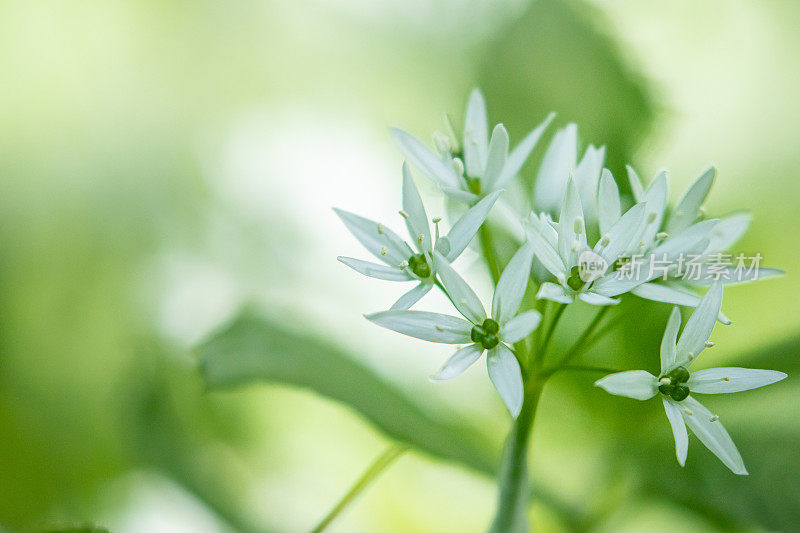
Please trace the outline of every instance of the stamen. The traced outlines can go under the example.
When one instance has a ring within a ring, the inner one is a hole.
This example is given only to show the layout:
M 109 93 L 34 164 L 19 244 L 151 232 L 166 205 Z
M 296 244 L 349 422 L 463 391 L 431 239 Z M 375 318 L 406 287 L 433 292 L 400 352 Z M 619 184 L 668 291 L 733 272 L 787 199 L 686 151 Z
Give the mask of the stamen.
M 463 175 L 465 170 L 463 162 L 460 158 L 453 158 L 452 163 L 452 165 L 457 175 L 461 176 Z
M 435 325 L 435 329 L 440 332 L 444 332 L 444 329 L 437 325 Z
M 432 221 L 434 224 L 438 224 L 442 219 L 442 217 L 437 216 L 432 219 Z
M 383 255 L 386 255 L 388 253 L 388 249 L 385 245 L 384 247 L 382 247 L 380 252 L 382 256 Z
M 656 234 L 656 238 L 660 240 L 663 240 L 668 238 L 669 237 L 668 233 L 664 232 L 660 232 Z
M 424 236 L 423 234 L 419 234 L 417 238 L 418 243 L 421 244 L 422 244 L 424 240 Z
M 715 346 L 715 343 L 711 341 L 706 341 L 705 343 L 705 347 L 707 348 L 711 348 Z
M 719 420 L 719 416 L 716 414 L 709 418 L 710 422 L 717 422 L 715 421 Z
M 377 225 L 377 230 L 378 234 L 383 234 L 384 232 L 384 228 L 383 224 L 379 223 Z
M 399 265 L 401 269 L 407 268 L 409 266 L 409 262 L 407 260 L 403 260 Z
M 722 380 L 728 382 L 730 381 L 730 377 L 726 376 L 722 378 Z
M 399 213 L 403 218 L 408 219 L 409 217 L 408 213 L 406 211 L 402 210 L 400 210 Z
M 693 413 L 690 409 L 684 407 L 683 412 L 686 414 L 692 417 Z
M 689 362 L 693 361 L 696 356 L 691 352 L 690 351 L 687 355 L 687 358 Z
M 604 247 L 608 246 L 610 242 L 610 238 L 608 235 L 604 235 L 601 240 L 600 243 L 601 246 Z
M 663 385 L 670 385 L 671 383 L 671 379 L 667 377 L 664 377 L 659 380 L 659 382 Z

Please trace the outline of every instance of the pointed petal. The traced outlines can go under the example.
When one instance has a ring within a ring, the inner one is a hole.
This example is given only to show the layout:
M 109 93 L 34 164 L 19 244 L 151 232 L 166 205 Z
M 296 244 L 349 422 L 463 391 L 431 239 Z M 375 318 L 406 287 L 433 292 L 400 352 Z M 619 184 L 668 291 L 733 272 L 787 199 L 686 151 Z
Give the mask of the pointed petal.
M 690 378 L 687 384 L 693 393 L 709 394 L 730 393 L 743 391 L 757 388 L 772 384 L 786 378 L 787 374 L 779 371 L 730 367 L 722 367 L 703 370 L 691 373 Z
M 435 269 L 439 276 L 453 304 L 463 316 L 469 320 L 474 324 L 481 324 L 487 316 L 478 296 L 475 293 L 463 279 L 452 267 L 446 259 L 439 252 L 434 252 L 434 261 Z
M 638 175 L 635 171 L 630 165 L 626 165 L 626 168 L 631 190 L 633 195 L 634 199 L 637 203 L 643 201 L 644 197 L 644 189 L 641 180 Z
M 716 219 L 711 219 L 696 223 L 676 236 L 671 235 L 667 239 L 653 250 L 652 253 L 658 259 L 665 257 L 675 260 L 680 253 L 686 254 L 693 250 L 696 245 L 709 237 L 710 233 L 720 220 Z M 707 243 L 703 248 L 707 248 Z
M 471 344 L 456 351 L 454 355 L 447 360 L 438 373 L 429 378 L 434 381 L 445 381 L 450 380 L 459 376 L 476 361 L 479 359 L 485 348 L 476 344 Z
M 665 373 L 672 368 L 676 360 L 676 342 L 681 323 L 681 315 L 678 307 L 674 307 L 668 320 L 662 340 L 660 348 L 661 373 Z
M 710 234 L 710 241 L 706 253 L 710 253 L 723 252 L 730 249 L 744 234 L 749 227 L 753 217 L 748 213 L 739 213 L 722 218 Z
M 594 385 L 602 388 L 611 394 L 628 397 L 640 400 L 646 400 L 653 397 L 658 391 L 658 380 L 651 374 L 642 370 L 633 370 L 608 375 L 595 382 Z
M 512 416 L 516 418 L 521 408 L 523 400 L 523 383 L 518 362 L 514 354 L 502 343 L 488 352 L 487 361 L 487 367 L 490 378 L 501 397 L 507 406 Z
M 680 406 L 672 400 L 662 396 L 663 404 L 674 435 L 677 459 L 680 465 L 684 467 L 688 451 L 688 433 L 682 417 Z
M 545 282 L 540 285 L 540 288 L 536 296 L 536 299 L 544 299 L 566 304 L 569 304 L 573 302 L 573 298 L 562 286 L 549 282 Z
M 541 229 L 534 224 L 528 224 L 528 237 L 536 257 L 549 272 L 558 278 L 566 278 L 566 269 L 564 264 L 555 247 L 544 236 Z M 536 218 L 533 216 L 531 222 Z
M 399 310 L 391 310 L 365 315 L 365 318 L 378 325 L 405 335 L 433 342 L 451 344 L 461 344 L 471 342 L 470 333 L 473 325 L 460 318 L 441 314 L 421 311 Z
M 558 222 L 558 251 L 567 268 L 576 263 L 575 259 L 578 253 L 586 248 L 586 238 L 584 216 L 580 199 L 574 182 L 571 178 L 567 184 L 566 190 Z
M 501 326 L 500 332 L 502 337 L 503 342 L 511 344 L 515 343 L 524 338 L 537 328 L 541 320 L 541 316 L 539 312 L 532 310 L 523 313 L 511 319 Z
M 457 258 L 469 244 L 485 220 L 494 204 L 502 191 L 495 191 L 482 199 L 456 222 L 448 232 L 447 237 L 450 243 L 450 250 L 446 258 L 451 262 Z
M 402 169 L 403 179 L 402 193 L 403 199 L 403 209 L 407 217 L 405 221 L 412 241 L 421 252 L 432 250 L 431 237 L 427 214 L 418 190 L 411 175 L 408 165 L 404 162 Z M 418 239 L 422 235 L 422 242 Z
M 694 223 L 700 215 L 700 208 L 709 193 L 714 181 L 716 173 L 716 169 L 712 166 L 703 173 L 689 188 L 679 202 L 668 221 L 666 232 L 672 235 L 677 235 Z
M 480 177 L 485 167 L 488 147 L 488 115 L 484 98 L 480 90 L 476 88 L 471 92 L 466 111 L 464 131 L 464 161 L 467 174 L 472 177 Z
M 496 182 L 505 164 L 508 157 L 509 138 L 507 130 L 502 124 L 498 124 L 493 130 L 489 146 L 485 170 L 480 174 L 483 186 L 485 191 L 490 191 L 495 189 Z
M 716 323 L 721 306 L 723 293 L 722 284 L 716 282 L 704 296 L 688 321 L 677 345 L 677 359 L 680 365 L 693 361 L 702 351 Z
M 534 195 L 533 204 L 538 211 L 545 211 L 554 214 L 558 212 L 564 193 L 567 181 L 576 164 L 577 156 L 577 125 L 570 124 L 556 133 L 545 154 L 539 169 L 534 186 Z
M 499 324 L 503 324 L 514 316 L 519 308 L 527 288 L 530 275 L 533 256 L 533 246 L 527 242 L 513 256 L 499 278 L 494 294 L 492 304 L 492 316 Z
M 502 171 L 494 184 L 495 188 L 503 188 L 517 175 L 544 132 L 555 116 L 555 113 L 550 113 L 547 118 L 526 136 L 511 152 Z
M 595 246 L 594 252 L 598 254 L 605 260 L 607 265 L 612 265 L 619 257 L 624 252 L 629 249 L 634 240 L 640 235 L 643 224 L 644 224 L 647 207 L 645 203 L 640 203 L 635 205 L 624 214 L 601 239 Z
M 684 276 L 683 280 L 692 285 L 699 286 L 707 286 L 713 282 L 717 281 L 725 285 L 732 285 L 752 282 L 786 275 L 783 270 L 772 268 L 751 268 L 747 265 L 743 268 L 706 263 L 701 265 L 693 275 L 688 277 Z
M 667 180 L 665 172 L 660 172 L 648 187 L 643 196 L 647 206 L 647 212 L 645 216 L 645 223 L 640 240 L 645 243 L 646 248 L 650 248 L 654 242 L 657 234 L 661 228 L 665 212 L 668 192 Z
M 408 310 L 432 289 L 433 285 L 434 284 L 423 282 L 404 294 L 392 305 L 391 310 Z
M 336 258 L 342 263 L 348 266 L 358 272 L 369 277 L 389 281 L 409 281 L 414 279 L 404 270 L 397 267 L 387 266 L 348 257 L 340 256 Z
M 639 297 L 654 301 L 689 307 L 696 307 L 702 298 L 690 290 L 676 285 L 653 282 L 649 282 L 638 286 L 630 291 Z M 729 325 L 731 322 L 725 314 L 720 312 L 717 319 L 724 324 Z
M 621 216 L 621 208 L 619 190 L 611 172 L 607 169 L 603 169 L 599 187 L 598 198 L 598 211 L 599 225 L 601 234 L 606 234 Z
M 417 167 L 421 170 L 431 179 L 442 187 L 447 187 L 458 188 L 459 184 L 459 179 L 451 165 L 445 162 L 441 159 L 430 149 L 421 142 L 406 132 L 396 128 L 392 128 L 391 133 L 396 143 L 406 158 Z
M 727 432 L 718 419 L 712 413 L 690 396 L 680 403 L 683 420 L 701 442 L 725 464 L 734 474 L 743 475 L 748 474 L 738 450 Z
M 391 266 L 397 266 L 411 255 L 413 251 L 402 240 L 396 233 L 379 223 L 344 210 L 334 208 L 335 212 L 358 241 L 371 253 L 378 259 Z M 386 246 L 386 253 L 381 252 Z
M 581 201 L 586 219 L 589 224 L 593 224 L 597 219 L 597 213 L 596 209 L 597 205 L 598 185 L 605 158 L 605 147 L 596 148 L 591 144 L 586 150 L 583 157 L 575 169 L 573 176 Z
M 604 296 L 591 292 L 582 292 L 577 295 L 581 300 L 591 305 L 598 305 L 603 306 L 612 305 L 616 305 L 620 303 L 620 300 L 611 298 Z

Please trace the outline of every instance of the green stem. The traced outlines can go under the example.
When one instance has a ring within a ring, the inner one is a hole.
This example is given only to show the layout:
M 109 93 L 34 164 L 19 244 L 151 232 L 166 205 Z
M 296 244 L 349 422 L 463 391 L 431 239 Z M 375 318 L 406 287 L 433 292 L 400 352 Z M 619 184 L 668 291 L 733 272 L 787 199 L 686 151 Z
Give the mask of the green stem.
M 525 533 L 529 532 L 527 513 L 529 501 L 529 483 L 527 467 L 527 454 L 530 443 L 533 424 L 544 382 L 533 379 L 526 385 L 525 396 L 521 410 L 504 445 L 498 481 L 499 493 L 496 513 L 488 533 Z
M 556 327 L 561 317 L 567 306 L 566 304 L 560 303 L 557 306 L 550 323 L 546 334 L 543 340 L 539 355 L 539 361 L 543 364 L 545 358 L 548 350 Z
M 496 287 L 500 276 L 500 268 L 495 253 L 491 233 L 486 223 L 485 223 L 480 227 L 479 234 L 483 254 L 486 259 L 493 282 Z
M 380 455 L 333 508 L 312 531 L 311 533 L 319 533 L 325 530 L 330 524 L 384 469 L 389 466 L 406 451 L 411 447 L 405 443 L 395 443 Z
M 603 319 L 610 308 L 609 306 L 603 306 L 598 312 L 592 321 L 582 335 L 568 351 L 557 366 L 559 367 L 563 367 L 569 364 L 573 358 L 577 355 L 584 349 L 589 347 L 597 339 L 592 339 L 590 343 L 587 343 L 594 331 Z

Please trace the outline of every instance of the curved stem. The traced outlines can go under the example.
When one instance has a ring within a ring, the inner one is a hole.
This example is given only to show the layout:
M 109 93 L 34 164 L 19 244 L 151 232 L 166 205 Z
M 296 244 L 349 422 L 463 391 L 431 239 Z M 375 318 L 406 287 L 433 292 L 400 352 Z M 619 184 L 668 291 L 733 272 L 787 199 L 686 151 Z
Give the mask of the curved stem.
M 310 533 L 319 533 L 325 530 L 330 524 L 362 491 L 384 470 L 389 466 L 406 451 L 411 447 L 405 443 L 395 443 L 380 455 L 333 508 Z
M 545 336 L 543 340 L 539 355 L 539 360 L 543 363 L 550 345 L 555 329 L 561 317 L 567 306 L 567 304 L 559 303 L 552 318 Z
M 484 223 L 480 228 L 479 233 L 480 241 L 483 253 L 488 265 L 489 270 L 494 284 L 496 287 L 500 276 L 500 268 L 495 253 L 491 233 L 486 223 Z
M 584 349 L 592 345 L 598 338 L 591 339 L 590 343 L 587 343 L 594 331 L 603 319 L 608 311 L 610 307 L 606 306 L 600 309 L 581 336 L 566 353 L 557 367 L 563 367 L 569 364 L 572 359 Z

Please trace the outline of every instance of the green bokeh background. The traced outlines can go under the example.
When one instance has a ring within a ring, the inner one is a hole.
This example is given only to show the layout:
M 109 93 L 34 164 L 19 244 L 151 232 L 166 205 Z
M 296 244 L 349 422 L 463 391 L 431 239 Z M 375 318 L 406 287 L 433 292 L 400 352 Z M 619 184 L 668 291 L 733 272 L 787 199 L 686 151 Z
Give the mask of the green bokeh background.
M 398 224 L 400 154 L 392 147 L 387 126 L 396 124 L 428 140 L 445 112 L 460 119 L 469 89 L 483 88 L 492 120 L 504 122 L 516 140 L 553 109 L 559 124 L 578 121 L 583 141 L 608 145 L 608 164 L 618 179 L 631 161 L 644 177 L 669 168 L 672 200 L 711 162 L 720 172 L 706 210 L 715 216 L 746 208 L 755 222 L 739 248 L 787 271 L 787 277 L 726 290 L 725 309 L 735 326 L 718 327 L 702 364 L 783 369 L 791 378 L 766 390 L 708 399 L 739 446 L 752 475 L 736 478 L 693 438 L 686 468 L 676 465 L 669 427 L 659 405 L 614 398 L 591 386 L 593 375 L 559 376 L 545 391 L 534 433 L 531 471 L 537 490 L 530 513 L 537 531 L 797 531 L 800 527 L 800 409 L 796 400 L 800 323 L 798 267 L 800 132 L 800 4 L 786 0 L 674 2 L 517 0 L 425 1 L 303 0 L 297 2 L 93 0 L 60 3 L 5 0 L 0 9 L 0 531 L 34 531 L 95 524 L 123 532 L 307 531 L 395 435 L 419 440 L 419 447 L 400 460 L 330 528 L 330 532 L 481 532 L 489 522 L 496 499 L 491 472 L 510 421 L 479 364 L 455 383 L 433 384 L 425 378 L 443 362 L 448 350 L 377 330 L 360 315 L 384 307 L 404 289 L 356 276 L 334 257 L 362 254 L 330 210 L 332 204 Z M 591 360 L 623 368 L 652 368 L 669 308 L 631 300 L 629 320 L 590 355 Z M 555 344 L 566 347 L 591 315 L 581 306 L 570 311 Z M 226 388 L 209 387 L 196 365 L 200 355 L 212 358 L 205 375 L 220 384 L 238 383 L 254 373 L 270 381 Z M 201 344 L 245 309 L 247 317 L 231 339 Z M 277 368 L 263 362 L 270 350 L 290 355 L 291 365 Z M 419 179 L 432 213 L 445 211 L 431 186 Z M 484 290 L 489 282 L 481 267 L 463 266 Z M 233 353 L 246 368 L 224 370 Z M 532 178 L 541 149 L 524 172 Z

